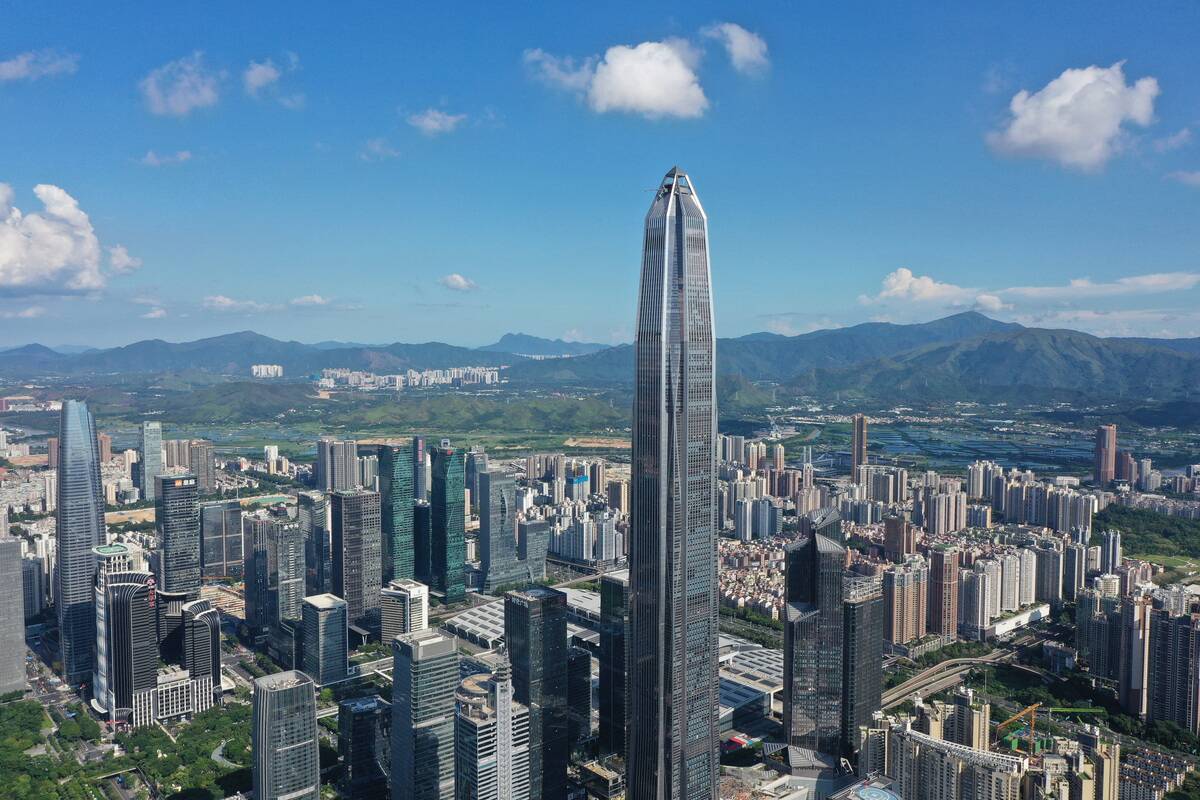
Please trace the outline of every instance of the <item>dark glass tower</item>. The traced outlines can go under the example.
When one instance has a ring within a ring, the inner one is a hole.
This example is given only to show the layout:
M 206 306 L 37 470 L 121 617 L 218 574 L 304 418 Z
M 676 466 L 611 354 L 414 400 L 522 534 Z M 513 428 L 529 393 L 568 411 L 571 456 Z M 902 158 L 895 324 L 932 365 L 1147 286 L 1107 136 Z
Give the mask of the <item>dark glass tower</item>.
M 155 478 L 156 531 L 159 545 L 159 586 L 163 591 L 185 595 L 190 600 L 199 599 L 201 580 L 201 541 L 197 478 L 192 475 L 162 476 Z
M 884 610 L 880 579 L 876 576 L 862 576 L 846 573 L 843 582 L 843 658 L 842 681 L 842 750 L 848 753 L 858 749 L 858 728 L 870 724 L 873 713 L 881 707 Z
M 68 683 L 77 685 L 90 680 L 93 670 L 93 653 L 97 633 L 94 606 L 94 587 L 95 559 L 91 549 L 105 542 L 104 505 L 94 420 L 85 403 L 66 399 L 62 406 L 58 444 L 57 546 L 58 567 L 55 573 L 54 593 L 60 633 L 63 674 Z
M 304 491 L 297 494 L 297 518 L 303 535 L 305 558 L 305 595 L 310 595 L 326 593 L 331 589 L 331 557 L 327 516 L 327 502 L 324 493 L 319 491 Z
M 382 581 L 384 585 L 394 579 L 414 579 L 414 558 L 413 545 L 415 486 L 412 452 L 410 446 L 380 445 L 378 449 L 379 471 L 379 485 L 381 497 L 382 563 Z
M 568 678 L 568 654 L 566 624 L 566 594 L 543 586 L 507 593 L 505 601 L 505 636 L 512 668 L 514 699 L 529 708 L 530 800 L 554 800 L 565 796 L 568 758 L 567 690 Z
M 380 495 L 376 492 L 357 489 L 346 491 L 335 491 L 330 495 L 332 526 L 332 593 L 346 600 L 348 618 L 351 625 L 372 625 L 378 618 L 381 587 L 381 558 Z
M 390 705 L 377 695 L 343 700 L 338 706 L 338 750 L 343 762 L 342 790 L 345 796 L 362 800 L 385 800 L 389 797 L 388 780 L 383 766 L 389 761 L 387 750 L 387 738 L 390 727 Z
M 628 727 L 627 659 L 629 582 L 627 572 L 621 571 L 603 575 L 600 582 L 599 714 L 599 746 L 601 755 L 623 755 L 626 750 Z
M 843 622 L 843 573 L 846 552 L 840 544 L 822 535 L 816 534 L 786 549 L 783 712 L 784 734 L 787 744 L 836 756 L 841 744 L 843 667 L 842 650 Z
M 675 167 L 666 174 L 646 216 L 635 347 L 636 364 L 632 445 L 630 580 L 631 598 L 630 699 L 632 720 L 628 753 L 628 783 L 630 798 L 717 798 L 718 782 L 717 678 L 716 471 L 716 401 L 714 391 L 714 337 L 706 216 L 688 176 Z
M 492 592 L 501 586 L 526 579 L 528 573 L 517 557 L 515 486 L 513 478 L 498 469 L 490 469 L 477 474 L 477 481 L 479 492 L 478 505 L 480 518 L 479 539 L 479 549 L 484 591 Z
M 443 593 L 447 605 L 465 600 L 465 508 L 464 461 L 462 452 L 451 447 L 448 440 L 443 440 L 440 446 L 431 450 L 432 467 L 430 575 L 432 590 Z
M 454 797 L 455 785 L 455 691 L 459 682 L 459 666 L 455 639 L 433 629 L 397 636 L 393 641 L 393 686 L 391 746 L 392 800 L 449 800 Z
M 254 681 L 252 724 L 252 775 L 254 795 L 257 800 L 320 800 L 320 787 L 319 739 L 316 712 L 316 693 L 312 679 L 302 672 L 288 671 L 264 676 Z

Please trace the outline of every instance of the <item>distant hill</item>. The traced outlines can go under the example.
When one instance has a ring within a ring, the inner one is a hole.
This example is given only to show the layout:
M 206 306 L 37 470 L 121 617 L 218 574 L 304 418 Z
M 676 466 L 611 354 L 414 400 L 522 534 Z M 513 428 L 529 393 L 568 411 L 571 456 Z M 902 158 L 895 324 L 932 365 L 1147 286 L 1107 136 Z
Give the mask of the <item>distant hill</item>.
M 495 343 L 476 348 L 481 351 L 507 353 L 529 356 L 549 357 L 558 356 L 578 356 L 609 349 L 610 345 L 584 342 L 571 342 L 560 339 L 549 339 L 521 333 L 506 333 Z

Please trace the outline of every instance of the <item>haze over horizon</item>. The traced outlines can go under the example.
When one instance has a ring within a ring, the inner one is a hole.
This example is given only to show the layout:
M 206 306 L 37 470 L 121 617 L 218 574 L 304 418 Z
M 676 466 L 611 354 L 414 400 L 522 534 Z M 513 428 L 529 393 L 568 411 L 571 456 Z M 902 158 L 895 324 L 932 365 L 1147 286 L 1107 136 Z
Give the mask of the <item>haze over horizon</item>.
M 1152 16 L 1122 4 L 951 9 L 797 8 L 775 2 L 737 10 L 703 1 L 664 15 L 658 7 L 501 9 L 479 4 L 474 26 L 457 26 L 432 9 L 220 10 L 137 6 L 66 13 L 30 7 L 9 13 L 0 52 L 0 111 L 19 123 L 0 127 L 0 150 L 19 155 L 0 167 L 0 344 L 115 346 L 150 337 L 179 342 L 247 329 L 298 341 L 443 342 L 475 346 L 508 331 L 608 344 L 631 340 L 644 208 L 663 173 L 676 162 L 692 176 L 709 212 L 717 335 L 791 334 L 876 320 L 912 323 L 974 308 L 1000 320 L 1111 336 L 1200 337 L 1200 144 L 1197 140 L 1200 7 Z

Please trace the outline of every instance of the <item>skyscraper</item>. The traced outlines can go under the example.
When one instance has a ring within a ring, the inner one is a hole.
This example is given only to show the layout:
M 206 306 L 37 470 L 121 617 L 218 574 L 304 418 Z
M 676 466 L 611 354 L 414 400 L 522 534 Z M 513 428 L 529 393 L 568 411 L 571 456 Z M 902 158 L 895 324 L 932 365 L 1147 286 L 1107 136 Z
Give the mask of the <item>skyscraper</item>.
M 199 493 L 205 495 L 213 493 L 216 488 L 216 475 L 214 451 L 212 442 L 205 440 L 190 440 L 187 445 L 188 461 L 188 467 L 191 473 L 196 476 Z
M 200 508 L 202 576 L 207 577 L 239 577 L 243 574 L 244 562 L 241 505 L 236 499 L 202 504 Z
M 603 575 L 600 582 L 599 713 L 599 747 L 601 755 L 623 755 L 626 751 L 629 721 L 628 672 L 627 656 L 629 625 L 628 607 L 629 599 L 629 573 L 624 570 Z
M 1117 427 L 1113 424 L 1108 424 L 1097 427 L 1095 439 L 1094 482 L 1101 488 L 1106 488 L 1115 480 L 1117 445 Z
M 847 752 L 858 749 L 858 727 L 870 724 L 873 715 L 881 706 L 882 683 L 883 601 L 878 576 L 860 576 L 846 573 L 843 582 L 843 645 L 841 723 L 842 749 Z
M 480 523 L 479 532 L 479 551 L 484 591 L 493 592 L 498 587 L 522 580 L 525 572 L 517 557 L 515 486 L 513 478 L 497 468 L 485 470 L 477 475 L 479 494 L 478 503 Z
M 838 754 L 841 743 L 843 659 L 843 590 L 842 579 L 845 555 L 843 546 L 825 536 L 816 534 L 786 548 L 785 596 L 783 718 L 785 739 L 788 744 L 827 754 Z
M 336 491 L 330 495 L 332 526 L 332 593 L 346 600 L 350 625 L 373 624 L 378 615 L 381 580 L 381 554 L 380 497 L 378 492 L 358 490 Z
M 162 437 L 161 422 L 143 422 L 141 427 L 140 468 L 142 499 L 148 501 L 154 501 L 156 497 L 156 488 L 155 479 L 163 472 L 162 453 Z
M 1115 574 L 1122 563 L 1122 549 L 1120 532 L 1115 530 L 1107 530 L 1102 533 L 1101 544 L 1101 560 L 1100 569 L 1103 574 Z
M 304 540 L 305 586 L 305 595 L 327 593 L 331 588 L 331 549 L 329 541 L 329 529 L 326 496 L 322 491 L 304 491 L 297 494 L 297 518 Z
M 716 798 L 718 786 L 717 674 L 716 477 L 716 419 L 714 335 L 706 216 L 688 176 L 676 167 L 667 172 L 646 215 L 635 346 L 635 377 L 632 455 L 630 574 L 631 604 L 630 694 L 632 726 L 628 752 L 628 787 L 632 798 Z
M 190 679 L 194 680 L 209 677 L 213 700 L 219 702 L 221 695 L 221 654 L 220 645 L 221 637 L 219 612 L 206 600 L 196 600 L 184 604 L 182 609 L 183 623 L 183 651 L 182 666 L 188 671 Z M 209 703 L 202 703 L 203 708 L 207 708 Z
M 120 571 L 108 573 L 102 565 L 97 577 L 96 594 L 98 608 L 97 627 L 94 631 L 99 655 L 93 690 L 94 701 L 103 708 L 109 721 L 137 724 L 147 715 L 145 707 L 151 704 L 149 697 L 157 687 L 156 676 L 159 657 L 157 634 L 157 603 L 154 578 L 150 573 L 141 571 Z
M 449 440 L 442 440 L 441 445 L 432 449 L 431 533 L 430 542 L 430 586 L 434 591 L 442 593 L 447 605 L 465 600 L 465 511 L 464 462 L 462 453 L 449 445 Z
M 4 538 L 0 540 L 0 591 L 5 599 L 0 605 L 0 694 L 23 690 L 27 687 L 25 655 L 25 624 L 23 578 L 23 564 L 20 539 Z
M 392 800 L 450 800 L 454 799 L 455 717 L 455 690 L 459 681 L 455 638 L 433 629 L 402 635 L 393 640 L 394 663 L 391 741 Z
M 457 707 L 455 726 L 456 800 L 528 800 L 530 787 L 529 713 L 525 706 L 514 699 L 511 672 L 508 665 L 501 665 L 494 675 L 482 674 L 469 676 L 461 683 L 456 695 Z
M 958 627 L 958 600 L 959 574 L 958 549 L 942 545 L 932 548 L 929 552 L 930 565 L 929 576 L 928 631 L 934 634 L 956 636 Z
M 320 800 L 319 740 L 316 713 L 316 694 L 312 679 L 302 672 L 286 671 L 257 678 L 254 682 L 252 722 L 252 775 L 255 800 Z
M 266 516 L 247 516 L 245 520 L 247 542 L 244 572 L 245 582 L 246 623 L 254 632 L 260 633 L 278 626 L 286 620 L 297 621 L 301 619 L 301 605 L 304 595 L 303 550 L 302 532 L 297 525 Z
M 92 549 L 105 541 L 103 490 L 100 477 L 94 420 L 85 403 L 66 399 L 62 405 L 59 436 L 57 518 L 57 563 L 54 592 L 60 633 L 63 674 L 68 683 L 77 684 L 91 679 L 96 632 L 94 610 L 93 580 L 95 565 Z
M 388 796 L 388 777 L 383 768 L 390 759 L 386 752 L 390 722 L 390 705 L 377 695 L 343 700 L 338 706 L 338 748 L 343 764 L 341 787 L 344 796 L 358 800 L 385 800 Z
M 868 465 L 867 446 L 867 418 L 862 414 L 853 414 L 852 421 L 851 478 L 853 482 L 858 480 L 859 467 Z
M 428 625 L 428 587 L 414 580 L 399 579 L 389 582 L 381 591 L 381 640 L 386 643 L 392 641 L 396 636 L 425 629 Z
M 162 476 L 155 478 L 156 531 L 159 547 L 158 584 L 162 591 L 185 594 L 189 600 L 198 599 L 201 581 L 201 545 L 197 479 L 192 475 Z
M 353 440 L 338 441 L 332 437 L 321 437 L 317 444 L 316 481 L 318 489 L 327 492 L 338 490 L 351 490 L 359 484 L 359 474 L 357 450 L 357 443 Z
M 525 590 L 510 592 L 505 597 L 505 638 L 511 663 L 515 699 L 529 708 L 530 728 L 530 800 L 549 800 L 565 796 L 568 757 L 567 726 L 567 665 L 566 594 L 544 587 L 531 587 Z
M 347 674 L 348 656 L 347 603 L 333 594 L 321 594 L 305 598 L 302 607 L 302 665 L 305 672 L 318 684 L 324 685 L 345 679 Z
M 382 583 L 396 579 L 414 579 L 414 561 L 413 544 L 415 488 L 411 447 L 381 444 L 378 448 L 381 519 Z

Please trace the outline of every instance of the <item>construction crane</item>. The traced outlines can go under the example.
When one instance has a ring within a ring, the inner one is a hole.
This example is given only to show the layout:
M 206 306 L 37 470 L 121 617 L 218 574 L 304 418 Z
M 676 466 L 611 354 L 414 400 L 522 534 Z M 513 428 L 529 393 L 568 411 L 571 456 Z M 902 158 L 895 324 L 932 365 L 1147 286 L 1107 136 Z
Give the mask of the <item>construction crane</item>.
M 1029 756 L 1036 756 L 1035 724 L 1037 713 L 1062 713 L 1085 714 L 1099 714 L 1104 713 L 1104 709 L 1091 707 L 1043 707 L 1040 702 L 1029 706 L 996 726 L 995 735 L 997 740 L 1002 730 L 1011 724 L 1027 717 L 1028 721 L 1028 730 L 1027 747 Z

